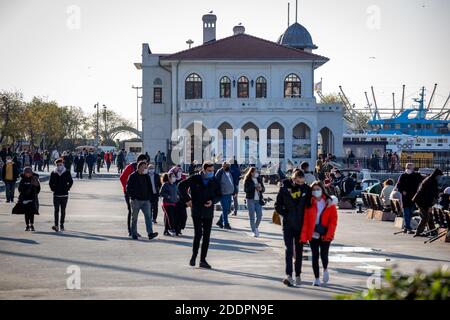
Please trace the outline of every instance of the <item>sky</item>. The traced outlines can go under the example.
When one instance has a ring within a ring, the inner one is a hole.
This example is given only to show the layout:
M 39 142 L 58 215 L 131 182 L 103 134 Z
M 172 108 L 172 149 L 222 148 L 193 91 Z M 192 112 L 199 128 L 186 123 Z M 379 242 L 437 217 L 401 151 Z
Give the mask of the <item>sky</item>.
M 136 92 L 131 85 L 141 85 L 141 75 L 132 63 L 140 61 L 142 43 L 148 43 L 153 53 L 173 53 L 187 48 L 186 39 L 192 39 L 195 46 L 202 43 L 202 15 L 212 10 L 217 16 L 217 39 L 230 36 L 234 25 L 242 22 L 248 34 L 274 41 L 283 33 L 287 26 L 287 0 L 168 0 L 164 1 L 142 0 L 0 0 L 0 90 L 19 90 L 28 99 L 38 95 L 65 105 L 79 106 L 91 113 L 95 103 L 105 104 L 134 122 L 136 117 Z M 406 85 L 406 104 L 410 105 L 420 87 L 426 86 L 430 95 L 434 83 L 439 83 L 433 106 L 441 108 L 450 91 L 450 18 L 450 0 L 299 0 L 298 21 L 308 29 L 319 48 L 315 53 L 329 57 L 330 61 L 316 71 L 316 80 L 323 78 L 323 94 L 338 92 L 341 84 L 349 99 L 361 109 L 366 105 L 364 94 L 373 84 L 379 108 L 392 108 L 392 92 L 396 93 L 397 107 L 400 103 L 402 84 Z M 291 0 L 291 24 L 295 19 L 295 0 Z

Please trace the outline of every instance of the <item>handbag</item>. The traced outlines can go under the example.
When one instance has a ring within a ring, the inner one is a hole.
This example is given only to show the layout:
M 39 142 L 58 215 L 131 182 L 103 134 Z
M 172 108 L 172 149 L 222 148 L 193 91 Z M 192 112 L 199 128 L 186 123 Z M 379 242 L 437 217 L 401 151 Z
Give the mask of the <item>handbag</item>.
M 274 211 L 273 214 L 272 219 L 272 223 L 278 225 L 282 226 L 281 225 L 281 220 L 280 216 L 277 211 Z
M 24 204 L 20 201 L 18 201 L 15 205 L 12 210 L 12 214 L 16 215 L 20 215 L 24 214 L 23 205 Z
M 320 224 L 317 224 L 315 228 L 315 232 L 317 232 L 320 236 L 324 236 L 327 232 L 327 228 Z

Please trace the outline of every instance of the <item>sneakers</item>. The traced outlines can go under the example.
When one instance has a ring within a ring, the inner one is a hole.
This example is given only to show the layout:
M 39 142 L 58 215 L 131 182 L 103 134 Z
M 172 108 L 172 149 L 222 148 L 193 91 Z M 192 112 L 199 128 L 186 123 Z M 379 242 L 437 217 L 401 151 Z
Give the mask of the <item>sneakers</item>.
M 324 284 L 328 283 L 329 279 L 329 274 L 327 270 L 324 270 L 323 275 L 323 279 L 322 279 Z
M 30 231 L 30 227 L 27 225 L 25 229 L 25 231 Z
M 32 224 L 30 227 L 30 231 L 34 232 L 35 230 L 34 226 Z
M 226 224 L 226 226 L 225 224 L 223 228 L 228 230 L 232 230 L 232 229 L 230 225 L 231 224 Z
M 153 219 L 152 222 L 153 224 L 157 224 L 157 220 L 155 219 Z
M 283 280 L 283 284 L 284 284 L 289 287 L 294 287 L 295 285 L 294 281 L 292 277 L 293 276 L 288 276 Z
M 315 286 L 321 286 L 321 283 L 319 278 L 316 278 L 313 283 L 312 285 Z
M 202 262 L 201 260 L 199 267 L 202 268 L 209 269 L 213 268 L 205 261 L 207 260 L 203 260 Z
M 196 255 L 193 255 L 190 260 L 189 265 L 191 266 L 195 266 L 196 262 Z
M 301 284 L 301 276 L 296 276 L 295 283 L 296 286 L 300 286 Z
M 158 236 L 158 234 L 159 233 L 155 232 L 148 235 L 149 240 L 151 240 Z
M 219 228 L 223 229 L 224 227 L 223 223 L 219 220 L 216 224 Z
M 255 231 L 255 237 L 259 237 L 260 235 L 259 231 L 257 228 Z
M 52 226 L 52 230 L 54 230 L 56 232 L 60 231 L 59 230 L 57 226 Z
M 65 229 L 64 230 L 64 225 L 60 225 L 60 231 L 64 231 Z

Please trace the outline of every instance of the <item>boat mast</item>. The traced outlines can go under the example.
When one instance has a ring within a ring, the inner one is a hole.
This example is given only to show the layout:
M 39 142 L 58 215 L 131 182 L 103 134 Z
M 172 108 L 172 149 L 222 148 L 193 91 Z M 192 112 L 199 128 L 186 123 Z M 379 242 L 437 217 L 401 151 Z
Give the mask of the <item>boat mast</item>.
M 370 104 L 367 92 L 364 92 L 366 99 L 368 108 L 369 108 L 370 115 L 373 119 L 374 121 L 375 119 L 375 118 L 373 114 L 372 115 L 372 111 L 371 106 L 373 105 Z
M 402 113 L 404 109 L 404 105 L 405 91 L 405 86 L 403 83 L 402 90 L 402 97 L 401 108 L 399 113 Z
M 395 100 L 395 93 L 392 93 L 393 105 L 393 117 L 397 116 L 396 115 Z
M 433 100 L 437 86 L 437 83 L 436 85 L 435 83 L 434 88 L 432 92 L 432 94 L 429 100 L 428 106 L 427 107 L 427 111 L 429 111 L 432 103 L 433 101 Z
M 374 116 L 374 120 L 381 119 L 378 108 L 375 95 L 373 86 L 371 86 L 371 89 L 373 97 L 375 107 Z

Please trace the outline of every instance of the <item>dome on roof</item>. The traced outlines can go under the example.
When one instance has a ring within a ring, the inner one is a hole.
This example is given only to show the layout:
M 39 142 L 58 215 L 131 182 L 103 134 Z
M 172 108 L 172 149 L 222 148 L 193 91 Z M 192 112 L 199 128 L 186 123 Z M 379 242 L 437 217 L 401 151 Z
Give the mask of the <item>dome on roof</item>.
M 278 44 L 299 49 L 317 49 L 318 47 L 313 44 L 312 38 L 310 34 L 306 28 L 299 23 L 295 22 L 295 23 L 288 27 L 286 31 L 282 34 L 278 40 Z

